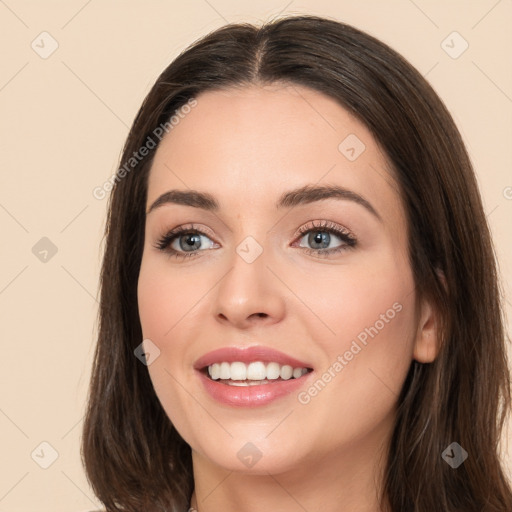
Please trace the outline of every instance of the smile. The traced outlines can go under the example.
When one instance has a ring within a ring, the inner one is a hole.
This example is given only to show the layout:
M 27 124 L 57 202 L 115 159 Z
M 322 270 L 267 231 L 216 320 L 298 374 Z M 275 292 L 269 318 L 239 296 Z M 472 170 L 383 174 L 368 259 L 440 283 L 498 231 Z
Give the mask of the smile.
M 277 400 L 292 396 L 309 382 L 315 374 L 312 363 L 302 360 L 268 346 L 255 345 L 250 347 L 227 346 L 205 354 L 195 362 L 194 368 L 203 389 L 211 399 L 219 405 L 233 407 L 257 407 L 269 404 Z

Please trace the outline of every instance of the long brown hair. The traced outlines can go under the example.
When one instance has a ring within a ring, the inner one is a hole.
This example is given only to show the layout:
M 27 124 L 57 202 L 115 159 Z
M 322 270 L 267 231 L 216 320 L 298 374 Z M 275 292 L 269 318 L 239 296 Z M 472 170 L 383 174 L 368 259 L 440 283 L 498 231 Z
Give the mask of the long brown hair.
M 409 254 L 418 296 L 429 298 L 441 311 L 441 349 L 435 361 L 425 365 L 413 360 L 401 394 L 386 467 L 382 504 L 392 512 L 503 512 L 512 510 L 512 492 L 499 459 L 499 440 L 510 408 L 511 396 L 499 280 L 490 234 L 472 167 L 459 133 L 447 109 L 428 83 L 405 59 L 377 39 L 346 24 L 312 15 L 277 19 L 258 28 L 249 24 L 229 24 L 207 35 L 182 53 L 164 70 L 142 104 L 127 138 L 121 162 L 125 163 L 146 144 L 156 128 L 166 124 L 175 111 L 204 91 L 258 83 L 282 82 L 306 86 L 334 98 L 367 126 L 386 155 L 398 182 L 409 228 Z M 130 169 L 118 173 L 109 201 L 104 259 L 101 274 L 99 330 L 82 441 L 82 455 L 88 480 L 108 511 L 186 511 L 193 488 L 191 450 L 172 425 L 155 394 L 147 369 L 133 354 L 142 339 L 137 303 L 137 284 L 144 239 L 147 179 L 155 149 Z M 469 456 L 456 470 L 444 461 L 441 453 L 453 442 L 459 443 Z

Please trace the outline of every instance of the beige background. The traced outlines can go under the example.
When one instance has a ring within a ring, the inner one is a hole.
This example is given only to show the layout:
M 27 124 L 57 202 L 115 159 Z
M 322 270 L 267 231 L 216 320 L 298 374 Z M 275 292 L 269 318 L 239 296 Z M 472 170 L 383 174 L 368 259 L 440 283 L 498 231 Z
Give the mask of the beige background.
M 1 157 L 0 220 L 2 233 L 0 287 L 2 358 L 0 412 L 1 437 L 0 512 L 35 511 L 87 511 L 98 505 L 88 485 L 79 459 L 79 443 L 96 328 L 97 292 L 106 201 L 93 198 L 92 189 L 101 185 L 116 169 L 121 148 L 135 114 L 157 76 L 183 48 L 201 36 L 227 22 L 242 21 L 258 22 L 283 13 L 307 13 L 331 16 L 368 31 L 399 51 L 426 76 L 446 103 L 461 130 L 474 163 L 495 241 L 507 299 L 506 309 L 510 320 L 512 271 L 512 148 L 512 73 L 510 68 L 512 0 L 447 1 L 409 0 L 326 1 L 268 0 L 256 3 L 231 0 L 154 1 L 109 1 L 102 0 L 42 1 L 0 0 L 0 122 Z M 51 462 L 52 449 L 39 443 L 48 442 L 59 456 L 46 470 L 39 465 Z M 44 256 L 46 236 L 58 251 Z M 509 450 L 505 463 L 512 475 L 512 455 Z M 470 47 L 456 59 L 451 56 L 463 49 L 464 39 Z M 452 35 L 442 47 L 442 42 L 455 30 L 464 38 Z M 48 56 L 53 44 L 58 43 L 57 51 Z

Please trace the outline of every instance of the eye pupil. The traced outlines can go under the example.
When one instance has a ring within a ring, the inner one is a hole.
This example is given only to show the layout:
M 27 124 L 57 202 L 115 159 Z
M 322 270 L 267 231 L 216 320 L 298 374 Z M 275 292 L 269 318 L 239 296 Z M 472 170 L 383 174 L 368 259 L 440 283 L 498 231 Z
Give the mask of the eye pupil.
M 192 249 L 199 249 L 201 244 L 200 234 L 190 233 L 184 235 L 179 238 L 180 242 L 179 244 L 181 249 L 185 251 L 189 251 Z M 186 240 L 184 245 L 182 240 Z
M 323 231 L 318 231 L 316 232 L 311 232 L 309 235 L 309 239 L 308 241 L 311 246 L 316 249 L 321 248 L 325 248 L 329 246 L 330 240 L 330 233 Z M 321 247 L 316 246 L 320 245 Z

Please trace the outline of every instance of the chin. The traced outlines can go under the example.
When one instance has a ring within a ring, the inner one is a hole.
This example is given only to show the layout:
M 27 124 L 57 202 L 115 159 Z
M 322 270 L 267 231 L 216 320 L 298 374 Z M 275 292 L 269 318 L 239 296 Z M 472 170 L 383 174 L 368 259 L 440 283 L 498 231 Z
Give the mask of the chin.
M 277 437 L 273 440 L 265 439 L 263 434 L 260 439 L 256 438 L 250 441 L 248 436 L 231 438 L 224 443 L 220 443 L 218 437 L 209 444 L 200 448 L 200 457 L 205 458 L 213 464 L 226 470 L 249 475 L 263 475 L 284 473 L 298 466 L 301 458 L 296 448 L 300 445 L 299 440 L 288 439 L 289 446 L 282 442 L 283 440 Z

